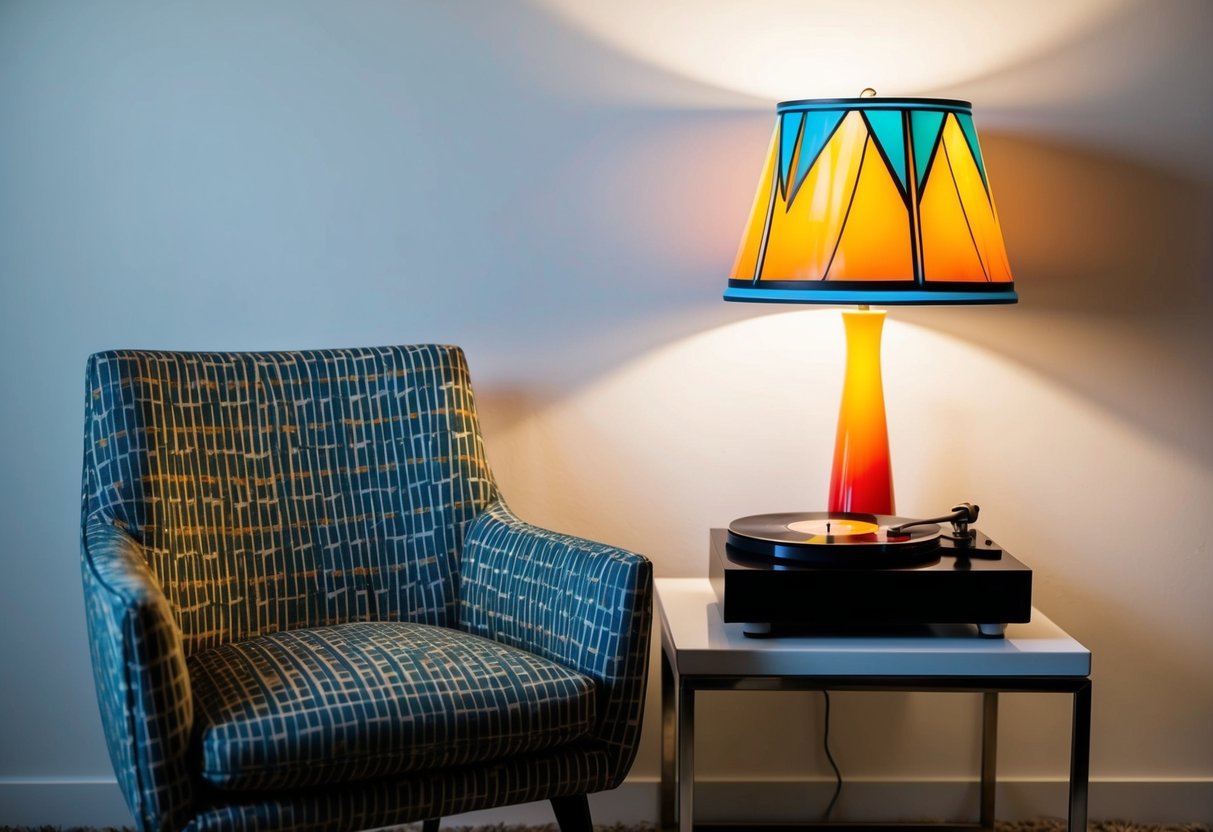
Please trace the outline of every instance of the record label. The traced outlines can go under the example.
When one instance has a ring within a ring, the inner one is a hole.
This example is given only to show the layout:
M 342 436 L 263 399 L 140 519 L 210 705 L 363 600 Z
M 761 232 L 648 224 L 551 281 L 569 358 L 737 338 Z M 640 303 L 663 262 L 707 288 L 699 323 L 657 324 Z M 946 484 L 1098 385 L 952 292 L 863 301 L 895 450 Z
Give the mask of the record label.
M 809 519 L 792 522 L 787 524 L 787 529 L 792 532 L 803 535 L 815 542 L 825 542 L 825 538 L 840 537 L 850 537 L 858 535 L 873 537 L 882 529 L 877 523 L 854 519 L 836 518 L 829 519 Z

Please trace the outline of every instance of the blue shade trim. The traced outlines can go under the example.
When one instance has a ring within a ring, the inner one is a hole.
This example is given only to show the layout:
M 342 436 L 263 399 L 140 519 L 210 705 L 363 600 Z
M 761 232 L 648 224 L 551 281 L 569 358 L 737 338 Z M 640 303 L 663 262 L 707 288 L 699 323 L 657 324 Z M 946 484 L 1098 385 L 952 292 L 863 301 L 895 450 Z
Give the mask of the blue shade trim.
M 723 297 L 726 301 L 844 305 L 928 305 L 951 304 L 1005 304 L 1018 302 L 1018 297 L 1013 288 L 987 292 L 974 291 L 884 290 L 771 289 L 731 286 L 725 289 Z
M 872 134 L 882 153 L 900 183 L 902 193 L 905 194 L 908 190 L 905 143 L 902 113 L 898 111 L 889 111 L 873 110 L 864 112 L 864 117 L 870 126 Z
M 911 127 L 913 142 L 915 169 L 920 193 L 940 134 L 944 118 L 946 114 L 942 112 L 926 111 L 913 111 L 911 115 Z

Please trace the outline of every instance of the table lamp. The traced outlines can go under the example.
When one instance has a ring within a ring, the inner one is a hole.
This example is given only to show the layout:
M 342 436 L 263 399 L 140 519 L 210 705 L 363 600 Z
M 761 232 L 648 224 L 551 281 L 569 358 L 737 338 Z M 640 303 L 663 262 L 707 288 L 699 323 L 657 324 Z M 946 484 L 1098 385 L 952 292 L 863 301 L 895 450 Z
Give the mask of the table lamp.
M 724 294 L 726 301 L 858 305 L 842 312 L 846 338 L 846 365 L 827 509 L 831 513 L 896 514 L 880 366 L 880 342 L 885 313 L 868 306 L 1015 303 L 1017 298 L 969 101 L 922 98 L 879 98 L 867 89 L 859 98 L 785 101 L 777 105 L 775 128 L 746 230 Z

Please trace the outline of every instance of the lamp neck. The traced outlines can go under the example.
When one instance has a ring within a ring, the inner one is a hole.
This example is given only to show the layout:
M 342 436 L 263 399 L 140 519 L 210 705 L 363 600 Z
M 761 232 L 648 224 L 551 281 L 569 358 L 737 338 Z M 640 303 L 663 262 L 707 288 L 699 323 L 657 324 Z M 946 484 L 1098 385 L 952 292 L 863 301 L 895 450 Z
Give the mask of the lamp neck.
M 856 310 L 843 310 L 842 315 L 846 336 L 846 367 L 827 510 L 833 512 L 855 512 L 888 515 L 894 514 L 894 496 L 880 363 L 880 344 L 885 312 L 861 306 Z

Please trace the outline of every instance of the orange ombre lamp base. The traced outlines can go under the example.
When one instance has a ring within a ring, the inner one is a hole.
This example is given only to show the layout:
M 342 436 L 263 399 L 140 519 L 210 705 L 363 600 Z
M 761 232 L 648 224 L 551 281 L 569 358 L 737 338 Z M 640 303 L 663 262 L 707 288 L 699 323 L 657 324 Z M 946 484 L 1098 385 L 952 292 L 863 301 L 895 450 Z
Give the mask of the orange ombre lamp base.
M 894 516 L 894 496 L 880 364 L 881 334 L 886 312 L 862 307 L 857 310 L 842 311 L 847 343 L 846 369 L 838 423 L 828 505 L 829 512 L 856 512 Z

